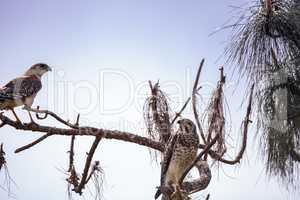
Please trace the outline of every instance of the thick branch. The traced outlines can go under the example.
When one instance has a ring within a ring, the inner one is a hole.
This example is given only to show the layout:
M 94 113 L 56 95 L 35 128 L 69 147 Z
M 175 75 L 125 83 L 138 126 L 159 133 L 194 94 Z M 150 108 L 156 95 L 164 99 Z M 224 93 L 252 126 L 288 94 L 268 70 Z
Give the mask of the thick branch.
M 164 145 L 163 145 L 159 142 L 140 136 L 126 132 L 124 132 L 116 130 L 108 130 L 99 128 L 87 127 L 81 127 L 78 129 L 70 129 L 60 128 L 45 126 L 38 125 L 34 126 L 31 126 L 27 124 L 21 124 L 14 121 L 3 115 L 0 115 L 0 120 L 7 125 L 13 127 L 18 130 L 46 133 L 52 133 L 50 134 L 54 135 L 73 136 L 73 135 L 80 136 L 91 136 L 104 138 L 109 139 L 114 139 L 133 143 L 144 146 L 163 152 L 164 150 Z

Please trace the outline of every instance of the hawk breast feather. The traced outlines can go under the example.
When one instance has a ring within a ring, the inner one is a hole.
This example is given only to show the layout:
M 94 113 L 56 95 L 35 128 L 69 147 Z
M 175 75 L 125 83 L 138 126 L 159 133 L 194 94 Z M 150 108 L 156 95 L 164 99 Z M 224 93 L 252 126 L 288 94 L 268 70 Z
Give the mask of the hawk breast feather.
M 163 186 L 165 181 L 167 171 L 169 167 L 169 165 L 171 161 L 174 149 L 174 145 L 175 146 L 177 142 L 178 134 L 173 135 L 175 136 L 171 136 L 166 147 L 164 154 L 164 156 L 161 168 L 161 176 L 160 185 Z M 161 194 L 161 190 L 159 187 L 155 195 L 155 199 L 157 199 Z
M 30 97 L 36 94 L 42 88 L 42 84 L 40 79 L 34 76 L 24 76 L 15 79 L 11 81 L 2 88 L 0 90 L 0 102 L 4 102 L 8 100 L 25 100 L 26 97 Z
M 184 148 L 181 150 L 190 152 L 194 151 L 195 155 L 196 155 L 197 149 L 199 142 L 199 138 L 197 134 L 182 134 L 178 133 L 172 137 L 169 141 L 164 154 L 164 157 L 161 169 L 161 186 L 165 185 L 166 178 L 170 165 L 172 159 L 175 159 L 172 157 L 181 156 L 186 154 L 187 153 L 180 152 L 176 152 L 179 150 L 176 148 Z M 184 162 L 190 163 L 188 162 L 193 161 L 192 154 L 188 157 L 184 159 L 188 159 Z M 155 199 L 156 199 L 160 196 L 162 191 L 161 192 L 160 187 L 155 195 Z M 182 155 L 178 155 L 178 153 L 180 154 Z M 178 159 L 178 158 L 179 157 L 175 158 Z

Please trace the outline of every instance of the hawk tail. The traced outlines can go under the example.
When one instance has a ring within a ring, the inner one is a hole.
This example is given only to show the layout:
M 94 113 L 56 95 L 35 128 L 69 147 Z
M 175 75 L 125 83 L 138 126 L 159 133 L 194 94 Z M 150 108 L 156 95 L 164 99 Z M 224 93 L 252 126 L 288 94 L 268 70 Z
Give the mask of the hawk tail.
M 6 94 L 5 91 L 4 91 L 0 89 L 0 110 L 1 110 L 5 109 L 6 105 L 6 103 L 8 100 L 12 100 L 12 97 Z
M 14 94 L 12 90 L 8 88 L 1 88 L 0 86 L 0 103 L 1 103 L 8 100 L 12 100 L 16 99 L 21 98 L 21 96 L 16 94 Z

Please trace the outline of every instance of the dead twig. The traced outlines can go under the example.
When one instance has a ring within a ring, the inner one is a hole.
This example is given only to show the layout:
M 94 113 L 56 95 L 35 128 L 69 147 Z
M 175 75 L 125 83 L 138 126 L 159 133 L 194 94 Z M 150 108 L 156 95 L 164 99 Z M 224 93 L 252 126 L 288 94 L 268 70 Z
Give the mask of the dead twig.
M 190 195 L 206 189 L 208 186 L 211 180 L 212 176 L 211 172 L 210 167 L 206 161 L 198 161 L 195 166 L 197 169 L 199 174 L 199 178 L 198 179 L 182 183 L 182 189 L 188 193 Z
M 224 94 L 223 89 L 225 82 L 224 69 L 222 66 L 220 69 L 220 79 L 217 87 L 213 92 L 208 108 L 206 109 L 208 113 L 207 116 L 208 128 L 208 132 L 206 140 L 208 144 L 209 143 L 214 135 L 219 134 L 216 150 L 218 153 L 225 152 L 226 152 L 225 139 L 225 120 L 223 103 L 224 101 Z M 204 160 L 207 160 L 208 152 L 205 155 Z
M 173 125 L 175 121 L 176 121 L 178 117 L 180 117 L 183 111 L 184 111 L 191 99 L 190 96 L 186 101 L 185 103 L 179 112 L 177 113 L 176 114 L 174 118 L 171 123 L 171 125 Z
M 7 164 L 5 156 L 5 150 L 4 152 L 3 142 L 0 146 L 0 172 L 4 174 L 4 179 L 3 184 L 5 185 L 1 186 L 0 184 L 0 189 L 1 189 L 8 193 L 8 196 L 11 198 L 15 198 L 15 196 L 11 191 L 11 185 L 13 182 L 13 185 L 17 187 L 17 185 L 10 175 Z
M 71 138 L 71 141 L 69 155 L 69 165 L 68 172 L 72 172 L 71 171 L 74 165 L 74 145 L 76 137 L 74 134 Z
M 69 158 L 69 165 L 68 172 L 72 172 L 71 171 L 74 165 L 74 145 L 76 137 L 74 134 L 71 138 L 70 148 L 69 155 L 70 153 Z M 78 114 L 77 117 L 76 121 L 75 126 L 79 127 L 80 114 Z
M 210 194 L 208 194 L 205 200 L 209 200 L 210 198 Z
M 203 129 L 201 125 L 197 108 L 197 95 L 200 88 L 198 88 L 200 76 L 202 69 L 203 66 L 205 61 L 203 58 L 202 60 L 199 67 L 194 84 L 192 94 L 192 105 L 193 109 L 194 117 L 196 121 L 197 126 L 200 132 L 200 135 L 204 143 L 205 145 L 206 143 L 206 141 Z
M 73 188 L 77 188 L 78 187 L 80 178 L 79 178 L 74 166 L 73 165 L 69 174 L 69 176 L 66 180 L 68 183 L 68 193 L 69 199 L 73 199 L 71 198 L 72 196 L 72 191 L 71 187 L 73 186 Z
M 164 92 L 160 90 L 159 81 L 154 85 L 153 85 L 151 81 L 149 81 L 149 85 L 151 90 L 151 95 L 150 97 L 146 99 L 144 106 L 143 112 L 149 138 L 152 139 L 156 140 L 158 138 L 161 143 L 162 141 L 165 145 L 166 144 L 169 138 L 171 133 L 170 112 L 170 108 L 168 102 L 167 96 Z
M 38 117 L 38 115 L 37 116 L 38 119 L 46 119 L 48 116 L 49 115 L 58 121 L 67 126 L 74 129 L 78 129 L 79 127 L 70 123 L 69 122 L 64 120 L 54 113 L 50 111 L 46 110 L 40 110 L 38 105 L 37 109 L 30 108 L 26 107 L 24 109 L 30 112 L 35 112 L 33 113 L 40 114 L 45 114 L 45 116 L 43 117 Z
M 53 135 L 54 134 L 48 133 L 45 135 L 44 135 L 36 140 L 29 144 L 19 148 L 15 150 L 15 153 L 19 153 L 32 147 L 43 141 L 49 137 Z
M 74 188 L 74 192 L 78 193 L 78 194 L 82 195 L 82 191 L 87 183 L 87 179 L 89 170 L 91 165 L 92 159 L 97 148 L 102 138 L 100 137 L 96 137 L 95 141 L 94 141 L 92 146 L 88 154 L 88 157 L 87 157 L 84 169 L 81 180 L 78 186 L 79 187 Z
M 249 99 L 246 114 L 245 118 L 243 122 L 243 136 L 242 145 L 240 150 L 235 159 L 231 160 L 227 160 L 219 156 L 216 152 L 212 151 L 210 151 L 208 152 L 211 157 L 226 164 L 235 165 L 233 164 L 239 163 L 242 158 L 244 153 L 246 149 L 247 143 L 247 138 L 248 134 L 249 124 L 250 123 L 252 122 L 250 118 L 252 109 L 253 97 L 254 85 L 252 85 L 249 97 Z
M 197 163 L 197 162 L 201 160 L 202 156 L 204 156 L 212 147 L 217 141 L 219 137 L 219 134 L 217 134 L 211 141 L 211 142 L 207 144 L 205 148 L 202 150 L 193 163 L 185 172 L 181 178 L 179 182 L 179 184 L 182 184 L 183 181 L 186 176 L 189 172 Z

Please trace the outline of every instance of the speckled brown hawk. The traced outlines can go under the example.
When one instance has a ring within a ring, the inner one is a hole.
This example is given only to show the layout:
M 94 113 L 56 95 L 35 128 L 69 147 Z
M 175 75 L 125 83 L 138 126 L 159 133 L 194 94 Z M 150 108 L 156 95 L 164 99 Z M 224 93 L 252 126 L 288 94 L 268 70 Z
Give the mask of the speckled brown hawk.
M 193 163 L 197 155 L 197 151 L 199 143 L 199 137 L 197 133 L 195 124 L 191 120 L 187 119 L 183 119 L 178 121 L 179 125 L 179 128 L 174 136 L 172 136 L 168 143 L 164 156 L 162 165 L 161 174 L 161 186 L 158 190 L 155 196 L 155 200 L 159 197 L 161 193 L 163 193 L 164 188 L 168 188 L 173 187 L 175 192 L 179 186 L 179 182 L 181 178 L 185 172 Z M 168 200 L 167 195 L 163 195 L 162 200 Z
M 32 66 L 26 71 L 24 75 L 16 78 L 12 80 L 3 87 L 0 87 L 0 110 L 11 110 L 19 123 L 20 121 L 13 108 L 20 106 L 31 107 L 37 94 L 42 87 L 41 77 L 47 72 L 52 70 L 47 64 L 39 63 Z M 32 123 L 33 122 L 32 117 L 28 111 Z

